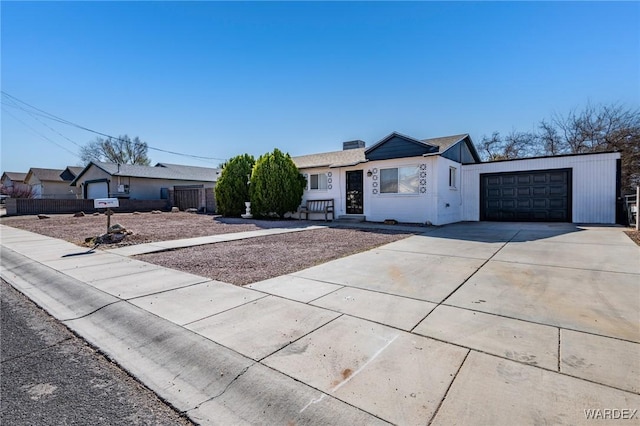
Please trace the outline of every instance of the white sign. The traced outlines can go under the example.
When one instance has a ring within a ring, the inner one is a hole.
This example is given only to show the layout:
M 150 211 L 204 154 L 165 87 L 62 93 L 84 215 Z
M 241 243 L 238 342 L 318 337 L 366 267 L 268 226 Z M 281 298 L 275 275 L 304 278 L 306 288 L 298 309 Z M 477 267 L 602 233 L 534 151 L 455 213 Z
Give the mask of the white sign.
M 94 207 L 97 208 L 110 208 L 119 207 L 119 200 L 116 198 L 96 198 L 98 199 L 94 199 Z

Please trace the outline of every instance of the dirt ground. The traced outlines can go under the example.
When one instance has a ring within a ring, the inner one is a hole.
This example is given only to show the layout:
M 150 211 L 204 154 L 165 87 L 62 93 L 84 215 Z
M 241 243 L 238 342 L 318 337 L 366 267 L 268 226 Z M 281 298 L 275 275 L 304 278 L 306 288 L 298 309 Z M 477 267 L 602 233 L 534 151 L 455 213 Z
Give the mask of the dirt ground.
M 640 231 L 630 230 L 629 231 L 625 231 L 625 233 L 630 238 L 638 245 L 640 245 Z
M 413 235 L 403 231 L 336 228 L 326 228 L 193 247 L 138 256 L 137 259 L 221 281 L 238 285 L 243 285 L 295 272 L 322 263 L 367 250 Z M 115 213 L 111 219 L 111 225 L 118 223 L 134 233 L 120 243 L 99 246 L 103 249 L 135 244 L 238 232 L 277 227 L 296 227 L 325 224 L 326 222 L 249 220 L 183 213 L 139 214 Z M 7 217 L 1 219 L 0 223 L 72 242 L 84 246 L 84 239 L 106 232 L 106 215 L 77 217 L 70 215 L 51 215 L 49 219 L 39 219 L 35 216 Z M 417 227 L 416 234 L 424 231 Z

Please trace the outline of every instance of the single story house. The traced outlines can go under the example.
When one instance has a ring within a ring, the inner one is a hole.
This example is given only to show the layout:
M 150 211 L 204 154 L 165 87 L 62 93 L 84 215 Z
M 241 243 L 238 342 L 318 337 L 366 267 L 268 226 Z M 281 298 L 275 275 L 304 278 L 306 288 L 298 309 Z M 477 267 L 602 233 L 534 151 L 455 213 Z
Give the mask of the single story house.
M 36 168 L 30 168 L 25 178 L 24 183 L 32 187 L 33 198 L 48 199 L 76 199 L 78 194 L 75 189 L 70 186 L 71 182 L 82 168 L 70 166 L 63 170 L 56 169 Z
M 379 222 L 389 219 L 407 223 L 426 223 L 441 225 L 462 221 L 549 221 L 610 224 L 616 223 L 616 200 L 618 196 L 620 154 L 616 152 L 555 156 L 503 161 L 482 162 L 469 135 L 465 134 L 421 140 L 394 132 L 367 149 L 361 140 L 345 142 L 341 151 L 293 157 L 294 162 L 308 180 L 302 200 L 333 199 L 335 216 Z M 325 218 L 323 214 L 314 214 L 311 219 Z
M 10 194 L 16 191 L 21 191 L 26 190 L 30 187 L 25 182 L 25 180 L 27 173 L 17 172 L 3 172 L 3 173 L 0 179 L 0 183 L 2 184 L 5 193 Z
M 215 201 L 213 189 L 220 173 L 219 169 L 163 163 L 158 163 L 154 166 L 149 166 L 95 162 L 90 162 L 76 177 L 70 184 L 78 188 L 83 199 L 105 198 L 109 197 L 122 199 L 151 200 L 166 199 L 172 206 L 176 206 L 183 210 L 193 208 L 211 212 L 215 211 Z

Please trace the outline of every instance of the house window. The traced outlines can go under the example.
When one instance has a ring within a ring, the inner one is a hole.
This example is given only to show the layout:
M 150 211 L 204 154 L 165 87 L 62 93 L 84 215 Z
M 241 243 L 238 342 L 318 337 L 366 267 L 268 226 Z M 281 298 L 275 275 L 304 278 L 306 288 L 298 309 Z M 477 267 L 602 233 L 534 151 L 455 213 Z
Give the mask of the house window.
M 452 188 L 456 188 L 456 168 L 454 167 L 450 167 L 449 170 L 449 187 Z
M 309 189 L 312 190 L 327 190 L 327 175 L 325 174 L 310 174 L 309 177 Z
M 380 169 L 380 193 L 418 194 L 419 190 L 419 166 L 411 166 L 409 167 L 403 167 L 384 169 Z

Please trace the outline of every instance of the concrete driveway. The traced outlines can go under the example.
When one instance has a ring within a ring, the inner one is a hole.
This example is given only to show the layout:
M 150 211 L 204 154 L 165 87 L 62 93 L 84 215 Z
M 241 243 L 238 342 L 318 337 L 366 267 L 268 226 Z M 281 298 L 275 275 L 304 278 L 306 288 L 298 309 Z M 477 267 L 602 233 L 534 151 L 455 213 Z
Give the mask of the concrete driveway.
M 152 389 L 199 423 L 213 423 L 408 424 L 574 424 L 630 418 L 639 423 L 640 395 L 640 249 L 617 227 L 504 223 L 464 223 L 438 228 L 373 250 L 241 288 L 108 253 L 62 257 L 80 250 L 71 244 L 2 226 L 3 277 L 77 332 L 111 356 Z

